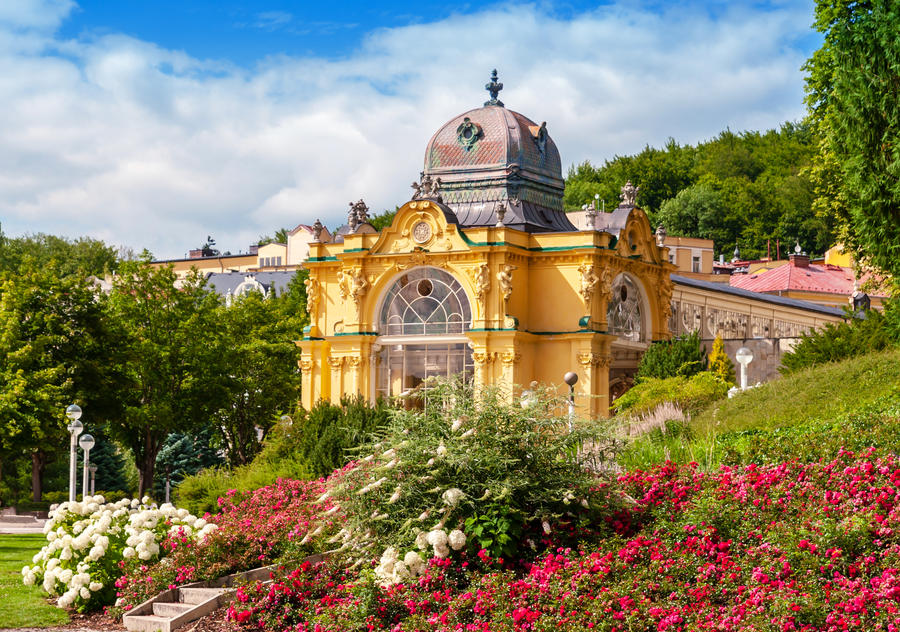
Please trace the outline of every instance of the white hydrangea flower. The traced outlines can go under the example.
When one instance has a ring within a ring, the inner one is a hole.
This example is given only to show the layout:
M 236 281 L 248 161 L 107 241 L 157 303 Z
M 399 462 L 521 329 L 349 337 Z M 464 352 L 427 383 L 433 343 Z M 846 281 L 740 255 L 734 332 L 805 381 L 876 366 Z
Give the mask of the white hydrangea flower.
M 457 488 L 449 488 L 443 492 L 442 497 L 443 502 L 448 506 L 452 508 L 457 506 L 460 500 L 466 497 L 464 492 Z
M 459 529 L 455 529 L 448 534 L 448 540 L 450 547 L 454 550 L 458 551 L 464 548 L 466 544 L 466 537 L 464 533 Z

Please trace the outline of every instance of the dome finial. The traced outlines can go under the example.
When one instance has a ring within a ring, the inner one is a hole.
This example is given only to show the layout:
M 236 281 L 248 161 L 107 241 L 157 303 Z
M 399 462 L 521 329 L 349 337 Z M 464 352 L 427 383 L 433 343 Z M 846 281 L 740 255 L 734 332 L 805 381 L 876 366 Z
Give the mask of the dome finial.
M 490 93 L 491 99 L 483 104 L 486 106 L 498 106 L 502 107 L 505 105 L 497 98 L 499 93 L 503 88 L 503 83 L 498 81 L 498 73 L 495 68 L 492 72 L 490 82 L 485 85 L 485 89 Z

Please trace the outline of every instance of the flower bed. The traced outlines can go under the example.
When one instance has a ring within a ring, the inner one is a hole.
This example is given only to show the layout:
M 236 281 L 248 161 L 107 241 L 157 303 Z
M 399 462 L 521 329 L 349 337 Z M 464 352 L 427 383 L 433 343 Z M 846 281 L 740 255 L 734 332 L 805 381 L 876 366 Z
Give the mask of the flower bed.
M 22 569 L 23 581 L 26 585 L 40 583 L 48 594 L 58 597 L 57 604 L 64 608 L 73 608 L 82 613 L 111 603 L 115 592 L 114 584 L 127 564 L 148 562 L 156 559 L 160 552 L 160 542 L 175 530 L 186 541 L 201 541 L 216 529 L 215 525 L 168 504 L 158 507 L 150 506 L 148 497 L 142 501 L 125 499 L 115 503 L 106 503 L 102 496 L 87 496 L 82 502 L 64 503 L 52 511 L 43 529 L 49 543 L 33 557 L 34 566 L 26 566 Z
M 620 477 L 621 490 L 636 502 L 609 520 L 617 535 L 585 542 L 579 551 L 565 548 L 549 551 L 525 567 L 463 552 L 428 559 L 424 573 L 403 583 L 380 584 L 372 565 L 348 569 L 335 562 L 288 569 L 271 584 L 245 587 L 229 614 L 239 625 L 278 630 L 588 630 L 900 630 L 900 463 L 895 457 L 877 458 L 844 452 L 831 463 L 802 464 L 793 462 L 763 467 L 724 468 L 712 475 L 670 464 Z

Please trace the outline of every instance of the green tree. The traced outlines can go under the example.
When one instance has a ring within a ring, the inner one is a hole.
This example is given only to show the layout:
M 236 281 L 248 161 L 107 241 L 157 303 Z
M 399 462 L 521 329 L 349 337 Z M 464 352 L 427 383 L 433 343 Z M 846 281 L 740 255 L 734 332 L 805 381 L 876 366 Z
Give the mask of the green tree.
M 218 329 L 218 297 L 206 288 L 204 280 L 197 275 L 189 276 L 176 287 L 172 266 L 154 269 L 146 259 L 124 263 L 109 298 L 109 314 L 121 334 L 122 345 L 118 350 L 118 364 L 123 380 L 117 393 L 123 409 L 109 424 L 111 435 L 132 451 L 139 474 L 139 496 L 152 488 L 156 458 L 166 439 L 172 432 L 187 432 L 210 419 L 222 396 L 222 376 L 228 369 L 224 366 Z
M 299 396 L 300 376 L 297 363 L 299 356 L 295 342 L 301 334 L 296 328 L 291 328 L 291 320 L 281 320 L 282 312 L 273 300 L 264 298 L 260 293 L 251 292 L 241 297 L 237 297 L 229 307 L 220 307 L 218 321 L 221 332 L 228 343 L 221 350 L 221 360 L 228 369 L 227 374 L 222 376 L 223 387 L 213 417 L 230 464 L 236 466 L 249 463 L 259 451 L 261 441 L 280 413 L 291 409 Z
M 37 234 L 14 238 L 0 238 L 0 270 L 11 272 L 16 271 L 34 261 L 47 266 L 52 262 L 59 275 L 66 276 L 74 274 L 82 276 L 91 275 L 97 276 L 116 271 L 118 264 L 116 250 L 99 240 L 83 237 L 73 240 L 57 236 L 42 234 Z
M 709 371 L 725 382 L 732 385 L 736 385 L 736 377 L 734 365 L 725 351 L 724 343 L 720 335 L 717 335 L 714 340 L 711 352 L 709 356 Z
M 111 347 L 103 315 L 103 298 L 95 293 L 87 281 L 72 275 L 62 276 L 58 267 L 28 259 L 21 261 L 15 274 L 7 274 L 0 285 L 0 420 L 0 455 L 30 455 L 32 462 L 32 495 L 34 501 L 41 501 L 44 469 L 50 459 L 67 444 L 66 420 L 62 412 L 74 400 L 99 418 L 115 409 L 115 402 L 104 385 L 107 381 L 107 352 Z
M 837 173 L 834 191 L 820 185 L 816 190 L 820 197 L 819 208 L 845 209 L 838 213 L 844 224 L 844 235 L 860 261 L 869 263 L 895 276 L 900 276 L 900 113 L 900 83 L 897 76 L 900 63 L 900 7 L 894 0 L 816 0 L 815 28 L 824 35 L 823 45 L 807 62 L 807 101 L 811 117 L 826 138 L 818 157 L 821 171 Z
M 218 451 L 213 445 L 213 430 L 206 426 L 191 434 L 177 433 L 170 434 L 167 438 L 163 447 L 157 456 L 156 463 L 157 474 L 153 488 L 155 497 L 160 498 L 165 498 L 166 481 L 170 483 L 170 489 L 178 486 L 185 477 L 194 475 L 205 468 L 221 465 L 223 460 Z
M 707 369 L 706 353 L 701 344 L 699 332 L 695 332 L 671 339 L 655 342 L 645 352 L 639 364 L 636 378 L 666 378 L 678 376 L 688 377 Z

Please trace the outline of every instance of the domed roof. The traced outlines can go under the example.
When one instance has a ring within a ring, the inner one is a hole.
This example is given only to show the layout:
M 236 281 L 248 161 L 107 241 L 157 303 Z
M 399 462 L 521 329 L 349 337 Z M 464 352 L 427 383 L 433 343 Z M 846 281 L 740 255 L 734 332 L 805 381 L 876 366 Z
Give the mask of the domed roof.
M 426 148 L 425 161 L 425 172 L 446 182 L 456 174 L 462 172 L 470 176 L 479 171 L 490 172 L 498 169 L 505 170 L 508 165 L 517 165 L 523 171 L 532 172 L 533 176 L 555 181 L 562 181 L 560 154 L 554 142 L 547 132 L 546 123 L 538 124 L 521 114 L 498 105 L 491 105 L 468 111 L 450 120 L 433 135 Z
M 485 86 L 492 98 L 482 107 L 465 112 L 447 122 L 431 137 L 426 149 L 423 175 L 435 180 L 440 179 L 440 195 L 444 204 L 452 209 L 463 226 L 487 226 L 497 224 L 496 206 L 502 203 L 501 217 L 505 225 L 531 232 L 576 230 L 563 212 L 564 183 L 559 152 L 548 132 L 546 123 L 538 124 L 520 113 L 508 109 L 496 98 L 502 87 L 495 70 L 489 83 Z

